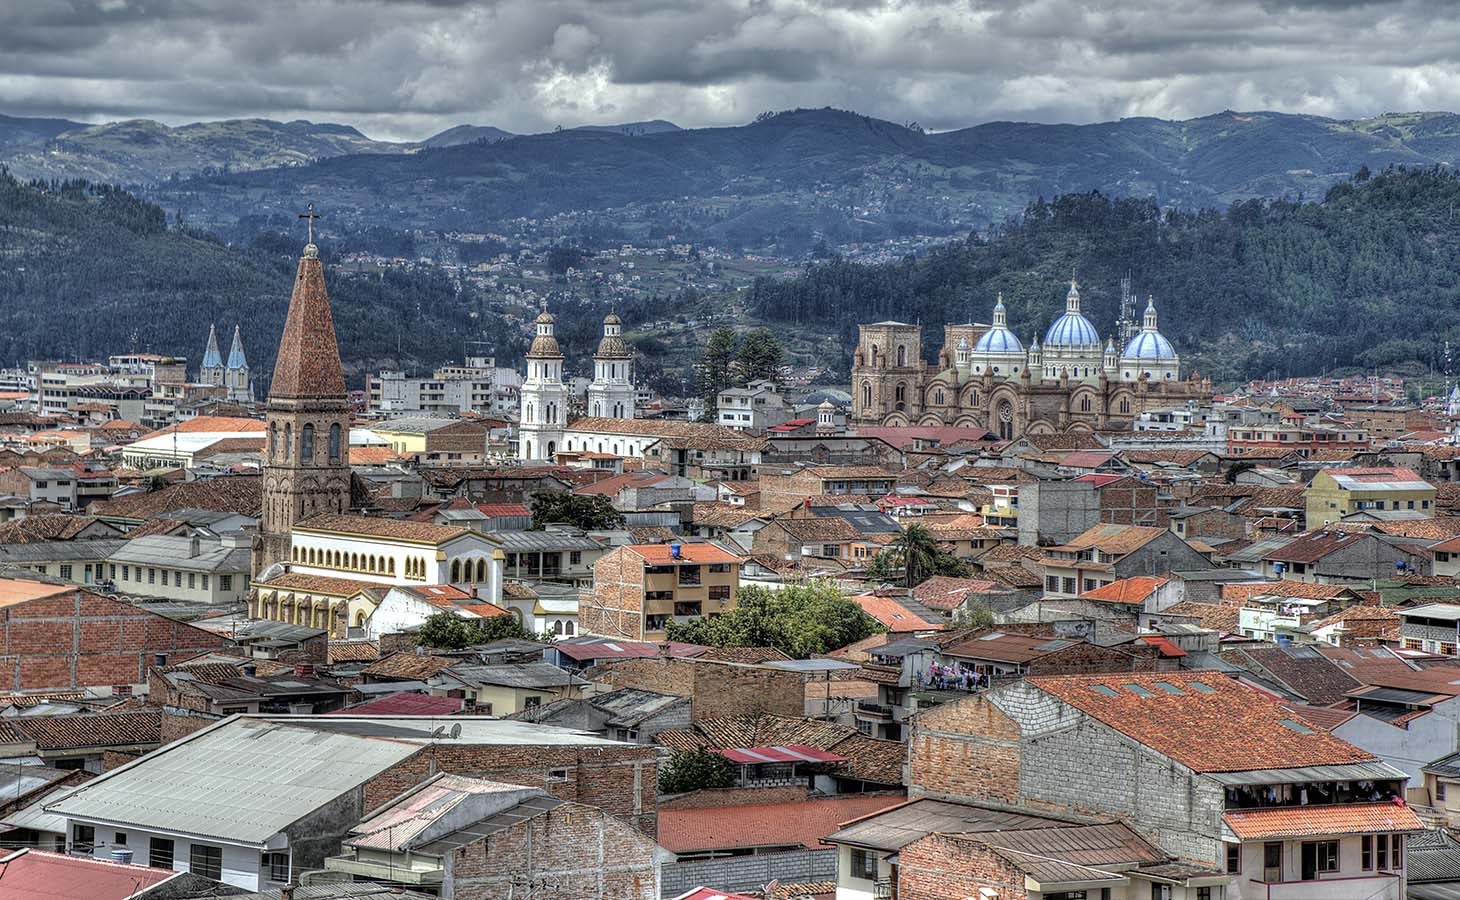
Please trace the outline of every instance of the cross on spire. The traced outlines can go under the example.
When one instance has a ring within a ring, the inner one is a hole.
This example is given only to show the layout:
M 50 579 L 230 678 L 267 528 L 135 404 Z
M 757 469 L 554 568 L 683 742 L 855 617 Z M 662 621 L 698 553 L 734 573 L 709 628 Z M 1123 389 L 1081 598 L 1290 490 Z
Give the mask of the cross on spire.
M 308 220 L 308 238 L 307 243 L 313 244 L 313 221 L 321 216 L 314 212 L 312 201 L 308 205 L 306 213 L 299 214 L 299 218 Z

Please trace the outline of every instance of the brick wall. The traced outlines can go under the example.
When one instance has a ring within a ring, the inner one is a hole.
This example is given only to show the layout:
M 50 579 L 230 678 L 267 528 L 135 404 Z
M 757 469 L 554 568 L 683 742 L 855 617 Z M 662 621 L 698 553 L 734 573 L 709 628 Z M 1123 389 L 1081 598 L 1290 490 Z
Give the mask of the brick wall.
M 909 797 L 930 796 L 976 801 L 1018 804 L 1020 799 L 1020 732 L 1017 724 L 984 695 L 976 695 L 920 713 L 913 719 L 908 741 L 909 753 Z
M 809 790 L 803 785 L 798 787 L 766 788 L 739 788 L 705 789 L 677 795 L 660 801 L 659 809 L 715 808 L 756 804 L 806 801 L 809 797 Z
M 1023 871 L 993 853 L 986 845 L 964 837 L 934 833 L 913 842 L 899 850 L 898 897 L 902 900 L 960 900 L 980 896 L 979 889 L 986 887 L 994 889 L 998 897 L 1025 897 L 1025 877 Z
M 164 708 L 161 720 L 161 743 L 165 745 L 214 724 L 224 718 L 216 715 L 195 713 L 175 708 Z
M 1029 675 L 1079 674 L 1129 671 L 1154 668 L 1152 658 L 1157 651 L 1153 646 L 1150 653 L 1142 653 L 1140 658 L 1122 650 L 1082 642 L 1040 658 L 1029 665 Z
M 378 645 L 378 651 L 380 659 L 394 652 L 414 652 L 417 645 L 416 640 L 416 634 L 408 632 L 397 632 L 380 635 Z
M 610 661 L 600 666 L 601 678 L 615 689 L 632 688 L 691 698 L 690 716 L 693 721 L 739 715 L 779 715 L 799 718 L 805 714 L 805 683 L 803 674 L 776 669 L 685 658 L 643 657 Z
M 157 653 L 174 658 L 222 648 L 225 639 L 205 631 L 88 591 L 79 591 L 20 603 L 0 610 L 0 690 L 56 689 L 143 683 Z
M 580 605 L 579 620 L 581 630 L 585 633 L 642 640 L 644 599 L 642 559 L 632 552 L 619 548 L 599 558 L 594 565 L 594 584 L 591 602 Z
M 512 900 L 535 896 L 573 898 L 577 900 L 658 900 L 660 893 L 658 866 L 655 861 L 656 844 L 632 827 L 594 808 L 569 802 L 535 818 L 456 850 L 451 856 L 451 877 L 458 900 Z
M 545 789 L 558 798 L 593 806 L 624 820 L 652 838 L 657 831 L 657 749 L 639 745 L 607 746 L 539 745 L 440 745 L 423 749 L 364 784 L 364 809 L 374 808 L 440 771 Z M 557 772 L 564 780 L 550 780 Z

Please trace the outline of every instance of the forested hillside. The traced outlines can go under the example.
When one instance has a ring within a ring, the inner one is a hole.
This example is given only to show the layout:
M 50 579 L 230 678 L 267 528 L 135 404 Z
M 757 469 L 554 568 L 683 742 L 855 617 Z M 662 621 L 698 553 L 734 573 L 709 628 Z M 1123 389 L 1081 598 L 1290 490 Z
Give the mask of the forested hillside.
M 1340 367 L 1441 367 L 1444 340 L 1460 343 L 1460 178 L 1446 168 L 1359 175 L 1332 188 L 1321 202 L 1244 200 L 1224 212 L 1162 211 L 1150 200 L 1108 198 L 1099 194 L 1068 195 L 1031 204 L 1022 218 L 991 235 L 948 246 L 920 259 L 869 268 L 837 261 L 811 267 L 799 280 L 757 282 L 750 306 L 760 317 L 793 327 L 836 328 L 849 345 L 855 341 L 855 324 L 892 318 L 925 324 L 925 352 L 935 353 L 944 321 L 988 321 L 995 296 L 1003 292 L 1011 326 L 1026 344 L 1062 312 L 1072 271 L 1080 282 L 1084 310 L 1104 336 L 1113 333 L 1123 274 L 1131 274 L 1138 295 L 1154 294 L 1162 328 L 1186 359 L 1220 381 L 1278 373 L 1313 373 Z
M 162 210 L 119 190 L 76 182 L 26 186 L 0 170 L 0 366 L 31 359 L 92 359 L 124 351 L 183 353 L 196 365 L 213 321 L 225 336 L 235 322 L 242 325 L 246 349 L 256 374 L 268 378 L 286 310 L 302 238 L 298 243 L 267 235 L 243 251 L 226 247 L 208 235 L 169 226 Z M 445 276 L 434 272 L 388 272 L 382 277 L 328 277 L 337 331 L 347 368 L 356 373 L 399 358 L 426 366 L 463 355 L 464 341 L 481 339 L 506 356 L 517 352 L 520 335 Z M 328 263 L 335 248 L 322 243 L 322 255 Z

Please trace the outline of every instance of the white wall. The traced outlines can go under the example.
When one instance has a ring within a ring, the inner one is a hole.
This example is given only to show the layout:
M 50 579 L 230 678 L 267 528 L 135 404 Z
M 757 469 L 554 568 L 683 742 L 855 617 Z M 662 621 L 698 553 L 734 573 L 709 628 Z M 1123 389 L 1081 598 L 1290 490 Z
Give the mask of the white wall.
M 92 856 L 101 859 L 110 859 L 111 850 L 116 845 L 115 834 L 120 831 L 126 834 L 126 846 L 133 851 L 133 864 L 149 865 L 149 843 L 152 837 L 171 839 L 174 843 L 174 856 L 173 871 L 190 872 L 191 847 L 194 841 L 189 838 L 131 828 L 106 825 L 95 825 L 95 849 Z M 222 879 L 224 883 L 255 892 L 273 883 L 265 881 L 260 871 L 261 853 L 260 849 L 208 839 L 198 839 L 199 843 L 220 847 L 222 851 Z

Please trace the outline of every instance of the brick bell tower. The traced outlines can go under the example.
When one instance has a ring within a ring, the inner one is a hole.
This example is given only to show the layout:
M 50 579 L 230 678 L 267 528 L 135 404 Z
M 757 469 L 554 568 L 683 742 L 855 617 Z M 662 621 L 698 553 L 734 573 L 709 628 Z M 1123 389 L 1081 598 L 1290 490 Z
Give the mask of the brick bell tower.
M 252 566 L 255 577 L 269 565 L 289 559 L 292 526 L 317 513 L 343 513 L 349 507 L 351 478 L 348 457 L 351 412 L 318 248 L 312 241 L 313 205 L 301 217 L 309 220 L 309 239 L 300 259 L 268 397 L 262 523 L 253 548 Z

